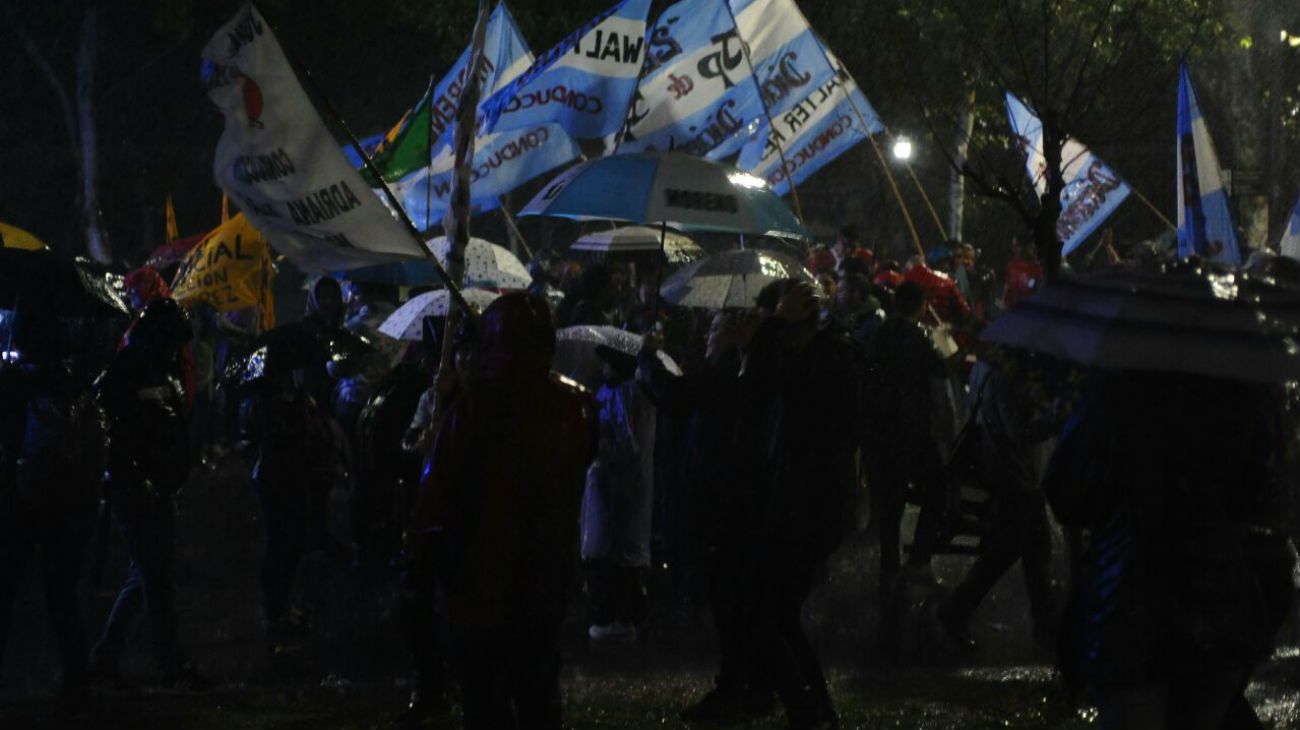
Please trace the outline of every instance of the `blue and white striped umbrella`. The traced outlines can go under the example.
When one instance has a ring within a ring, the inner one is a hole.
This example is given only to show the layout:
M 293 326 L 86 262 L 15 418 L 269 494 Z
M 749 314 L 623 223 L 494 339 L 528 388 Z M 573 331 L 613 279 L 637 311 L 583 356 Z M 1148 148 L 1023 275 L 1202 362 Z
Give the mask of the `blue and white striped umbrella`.
M 519 214 L 561 217 L 577 220 L 614 220 L 656 225 L 665 224 L 687 231 L 712 231 L 807 240 L 812 236 L 763 179 L 706 160 L 679 153 L 644 153 L 618 155 L 592 160 L 568 169 L 545 187 Z

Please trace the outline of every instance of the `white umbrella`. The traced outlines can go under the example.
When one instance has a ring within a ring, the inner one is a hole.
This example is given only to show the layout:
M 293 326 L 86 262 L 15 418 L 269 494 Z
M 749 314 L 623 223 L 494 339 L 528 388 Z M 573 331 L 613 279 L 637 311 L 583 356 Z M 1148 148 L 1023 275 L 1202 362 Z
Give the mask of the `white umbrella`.
M 748 249 L 721 253 L 688 265 L 667 279 L 661 288 L 661 295 L 666 302 L 679 306 L 709 309 L 742 308 L 753 307 L 760 290 L 774 281 L 790 278 L 799 278 L 815 284 L 815 279 L 802 264 L 783 254 L 768 250 Z
M 422 322 L 427 317 L 445 317 L 448 313 L 450 302 L 450 293 L 443 289 L 423 293 L 407 301 L 384 321 L 379 328 L 379 332 L 389 337 L 400 340 L 419 341 L 422 337 Z M 481 312 L 500 295 L 495 292 L 480 289 L 468 288 L 462 290 L 462 294 L 471 307 Z
M 704 251 L 684 234 L 670 230 L 666 231 L 645 226 L 626 226 L 586 235 L 574 243 L 570 250 L 597 253 L 607 255 L 657 253 L 661 247 L 661 234 L 663 234 L 662 249 L 669 263 L 687 263 L 701 257 Z
M 523 290 L 532 283 L 532 278 L 524 264 L 506 248 L 480 238 L 471 238 L 465 250 L 465 285 L 485 288 Z M 450 244 L 444 235 L 426 241 L 426 245 L 442 265 L 446 267 Z
M 556 336 L 556 349 L 551 368 L 595 391 L 601 384 L 604 361 L 596 352 L 596 348 L 602 345 L 626 354 L 635 356 L 640 352 L 643 339 L 641 335 L 609 326 L 578 325 L 558 330 Z M 681 370 L 672 358 L 660 349 L 656 355 L 671 374 L 680 375 Z

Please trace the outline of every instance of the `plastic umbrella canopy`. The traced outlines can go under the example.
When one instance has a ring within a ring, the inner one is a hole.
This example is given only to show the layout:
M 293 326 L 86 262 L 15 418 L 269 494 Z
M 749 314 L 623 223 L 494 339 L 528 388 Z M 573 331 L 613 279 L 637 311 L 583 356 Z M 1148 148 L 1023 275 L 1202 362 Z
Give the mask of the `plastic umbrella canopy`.
M 15 309 L 27 306 L 38 306 L 52 315 L 70 317 L 110 315 L 129 315 L 130 311 L 123 297 L 122 278 L 96 263 L 82 258 L 70 260 L 58 257 L 47 250 L 35 251 L 4 247 L 0 252 L 0 309 Z
M 1300 379 L 1300 292 L 1275 285 L 1271 280 L 1193 262 L 1184 262 L 1146 271 L 1111 272 L 1097 276 L 1068 278 L 1048 283 L 987 327 L 981 335 L 985 341 L 1042 352 L 1087 367 L 1183 373 L 1252 381 L 1277 382 Z
M 269 376 L 284 373 L 330 361 L 340 361 L 375 352 L 375 347 L 366 338 L 341 329 L 330 330 L 306 326 L 302 321 L 274 328 L 254 339 L 249 345 L 245 354 L 232 360 L 223 373 L 224 381 L 238 385 L 247 385 Z
M 407 301 L 383 322 L 379 328 L 379 332 L 395 339 L 413 341 L 421 341 L 423 336 L 423 320 L 428 317 L 445 317 L 448 313 L 451 300 L 450 293 L 446 290 L 437 290 L 423 293 Z M 469 287 L 461 292 L 470 306 L 476 308 L 481 312 L 494 300 L 501 296 L 495 292 Z
M 493 289 L 524 290 L 532 284 L 532 278 L 524 264 L 506 248 L 480 238 L 471 238 L 465 250 L 465 285 Z M 444 235 L 426 241 L 427 247 L 445 268 L 451 244 Z
M 0 247 L 34 251 L 46 250 L 48 247 L 38 238 L 24 229 L 0 222 Z
M 570 251 L 582 251 L 609 256 L 647 254 L 658 254 L 661 248 L 661 237 L 664 256 L 669 263 L 686 263 L 699 259 L 704 251 L 688 237 L 674 230 L 662 230 L 646 226 L 626 226 L 610 230 L 585 235 L 570 247 Z
M 593 391 L 602 385 L 604 360 L 596 353 L 596 348 L 602 345 L 626 354 L 634 356 L 640 352 L 643 339 L 641 335 L 609 326 L 578 325 L 558 330 L 556 336 L 556 349 L 552 364 L 552 370 L 574 380 Z M 670 356 L 661 350 L 656 354 L 669 372 L 680 376 L 681 370 Z
M 648 224 L 667 224 L 684 230 L 711 231 L 771 236 L 790 239 L 811 240 L 811 235 L 763 179 L 719 164 L 680 153 L 635 153 L 606 157 L 582 163 L 565 171 L 536 195 L 518 215 L 543 215 L 582 220 L 616 220 Z
M 666 302 L 679 306 L 709 309 L 744 308 L 753 307 L 760 290 L 774 281 L 790 278 L 802 279 L 815 284 L 816 280 L 803 264 L 783 254 L 766 250 L 750 249 L 720 253 L 690 264 L 668 278 L 661 288 L 661 295 Z
M 443 282 L 437 272 L 433 263 L 427 260 L 407 260 L 369 266 L 331 273 L 335 278 L 358 282 L 363 282 L 396 286 L 417 286 L 428 285 L 441 286 Z

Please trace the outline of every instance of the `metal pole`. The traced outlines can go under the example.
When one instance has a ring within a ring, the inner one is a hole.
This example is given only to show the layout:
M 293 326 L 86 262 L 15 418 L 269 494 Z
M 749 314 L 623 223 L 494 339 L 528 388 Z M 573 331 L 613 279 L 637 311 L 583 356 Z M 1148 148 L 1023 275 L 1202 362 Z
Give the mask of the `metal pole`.
M 743 55 L 750 73 L 750 77 L 755 86 L 766 117 L 769 123 L 769 132 L 775 132 L 775 127 L 768 103 L 763 93 L 763 89 L 757 77 L 750 55 L 748 45 L 741 34 L 738 22 L 729 2 L 723 0 L 722 4 L 725 6 L 736 30 L 736 36 L 741 45 Z M 800 200 L 794 180 L 788 178 L 796 215 L 800 223 L 804 224 L 804 217 Z M 783 145 L 778 141 L 777 146 L 783 173 L 788 176 L 789 172 Z

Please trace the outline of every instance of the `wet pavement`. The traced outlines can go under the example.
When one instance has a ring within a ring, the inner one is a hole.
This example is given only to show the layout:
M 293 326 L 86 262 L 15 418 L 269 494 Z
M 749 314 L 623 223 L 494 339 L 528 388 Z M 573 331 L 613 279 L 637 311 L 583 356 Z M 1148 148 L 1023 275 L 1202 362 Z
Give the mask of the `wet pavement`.
M 345 621 L 324 621 L 317 635 L 300 650 L 272 655 L 261 638 L 257 576 L 260 530 L 243 460 L 235 457 L 193 479 L 180 500 L 178 606 L 183 640 L 193 660 L 221 686 L 203 696 L 158 692 L 99 694 L 86 712 L 65 715 L 48 701 L 57 683 L 57 659 L 40 597 L 39 572 L 34 572 L 16 608 L 0 689 L 0 730 L 53 728 L 124 729 L 287 728 L 379 730 L 390 726 L 406 695 L 402 645 L 394 629 L 393 604 L 379 584 Z M 833 694 L 845 728 L 923 728 L 927 730 L 1010 728 L 1069 730 L 1096 727 L 1094 712 L 1067 697 L 1042 650 L 1032 644 L 1020 572 L 1010 573 L 975 615 L 973 629 L 981 648 L 975 656 L 961 657 L 945 644 L 928 617 L 927 602 L 936 592 L 917 587 L 913 592 L 902 666 L 884 665 L 875 651 L 874 549 L 859 537 L 840 550 L 808 606 L 806 621 L 827 665 Z M 682 708 L 711 687 L 713 640 L 703 609 L 697 607 L 672 621 L 656 617 L 634 646 L 590 646 L 576 620 L 566 628 L 564 687 L 567 725 L 576 728 L 685 728 L 676 717 Z M 1257 674 L 1248 695 L 1269 728 L 1300 730 L 1300 632 L 1294 622 L 1283 630 L 1283 647 Z M 341 615 L 343 590 L 357 579 L 337 561 L 321 557 L 305 567 L 305 604 L 320 616 Z M 102 579 L 86 586 L 92 639 L 103 621 L 125 567 L 120 539 L 114 536 Z M 138 633 L 123 669 L 146 688 L 155 677 L 147 655 L 147 629 Z M 937 593 L 956 580 L 970 558 L 947 556 L 936 559 Z M 779 716 L 744 727 L 785 728 Z

